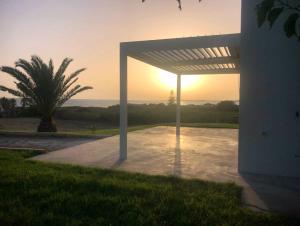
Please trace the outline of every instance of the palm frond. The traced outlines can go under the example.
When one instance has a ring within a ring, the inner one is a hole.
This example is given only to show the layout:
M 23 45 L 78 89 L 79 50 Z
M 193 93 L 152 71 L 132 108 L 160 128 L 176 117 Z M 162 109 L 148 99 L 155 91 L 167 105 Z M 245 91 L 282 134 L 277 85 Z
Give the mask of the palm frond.
M 31 58 L 31 63 L 34 68 L 38 70 L 41 69 L 42 69 L 44 63 L 42 59 L 38 56 L 34 55 L 32 55 Z
M 16 83 L 17 88 L 22 92 L 24 98 L 31 99 L 34 101 L 32 102 L 39 103 L 39 99 L 34 92 L 33 89 L 28 88 L 27 86 L 22 83 Z
M 15 63 L 16 67 L 22 68 L 30 78 L 31 79 L 33 83 L 38 84 L 39 82 L 38 83 L 39 77 L 39 70 L 35 68 L 33 64 L 23 59 L 20 59 Z
M 64 85 L 64 86 L 68 84 L 72 79 L 76 77 L 82 72 L 86 70 L 86 68 L 82 68 L 74 72 L 65 80 Z
M 62 97 L 59 102 L 59 106 L 61 106 L 63 104 L 72 97 L 77 94 L 86 90 L 93 89 L 93 87 L 89 86 L 85 86 L 83 87 L 79 85 L 77 85 L 69 91 L 64 95 Z
M 78 88 L 78 89 L 68 93 L 68 99 L 69 99 L 75 95 L 86 90 L 93 89 L 91 86 L 83 86 L 85 87 Z
M 26 85 L 28 87 L 32 88 L 33 86 L 33 85 L 29 78 L 23 73 L 19 70 L 15 68 L 4 66 L 0 68 L 0 70 L 10 75 L 16 79 L 20 82 L 24 83 L 24 85 Z
M 70 83 L 69 81 L 69 84 L 65 85 L 62 89 L 61 91 L 63 92 L 61 93 L 65 93 L 73 84 L 77 82 L 78 78 L 73 79 Z
M 5 87 L 6 86 L 1 86 L 0 84 L 0 90 L 6 92 L 7 92 L 15 96 L 22 97 L 24 97 L 23 93 L 19 91 Z
M 18 67 L 22 68 L 28 75 L 31 75 L 34 71 L 33 67 L 32 67 L 31 63 L 30 63 L 27 61 L 23 59 L 19 59 L 16 63 L 15 61 L 15 66 Z
M 50 58 L 48 67 L 51 74 L 55 73 L 54 72 L 54 67 L 52 59 L 51 60 Z
M 83 69 L 80 69 L 74 72 L 64 81 L 63 86 L 62 93 L 66 92 L 72 85 L 73 84 L 78 80 L 78 77 L 77 76 L 82 72 L 86 70 L 86 68 L 81 68 Z
M 74 59 L 69 58 L 65 58 L 61 64 L 57 72 L 56 71 L 55 77 L 59 77 L 63 75 L 65 71 L 68 66 L 73 60 Z

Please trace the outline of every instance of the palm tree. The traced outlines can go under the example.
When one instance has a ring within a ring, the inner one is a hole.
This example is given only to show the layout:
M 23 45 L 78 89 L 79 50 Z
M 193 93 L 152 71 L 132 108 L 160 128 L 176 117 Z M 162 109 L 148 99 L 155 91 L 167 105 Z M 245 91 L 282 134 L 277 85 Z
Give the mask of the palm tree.
M 48 64 L 44 63 L 40 57 L 36 56 L 31 56 L 31 63 L 23 59 L 19 59 L 15 64 L 15 67 L 2 66 L 0 70 L 8 74 L 18 81 L 15 82 L 17 89 L 13 89 L 0 85 L 0 90 L 4 91 L 26 100 L 26 103 L 31 106 L 36 107 L 41 116 L 41 120 L 37 130 L 40 132 L 56 132 L 57 130 L 56 126 L 53 120 L 53 115 L 56 109 L 64 104 L 68 100 L 75 95 L 81 92 L 93 88 L 89 86 L 74 85 L 78 79 L 78 75 L 86 68 L 79 69 L 66 77 L 64 74 L 68 66 L 73 60 L 69 58 L 65 58 L 56 72 L 54 70 L 53 62 L 51 58 Z

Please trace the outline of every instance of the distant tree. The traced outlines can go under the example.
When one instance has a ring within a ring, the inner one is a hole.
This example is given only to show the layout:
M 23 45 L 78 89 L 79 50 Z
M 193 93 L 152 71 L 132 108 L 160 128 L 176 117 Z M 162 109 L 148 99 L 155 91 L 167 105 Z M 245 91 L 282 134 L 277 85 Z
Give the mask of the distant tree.
M 9 101 L 10 104 L 8 105 L 10 105 L 9 114 L 11 117 L 16 115 L 16 105 L 17 107 L 16 100 L 14 98 L 10 98 Z
M 10 99 L 3 97 L 0 99 L 0 103 L 1 115 L 5 117 L 10 117 L 15 115 L 16 113 L 16 100 L 12 98 Z
M 1 115 L 5 117 L 9 108 L 9 102 L 8 98 L 3 97 L 0 99 L 0 103 Z
M 234 101 L 223 101 L 219 102 L 216 106 L 217 110 L 222 111 L 234 112 L 238 111 L 238 107 L 235 103 Z
M 174 105 L 175 103 L 175 98 L 173 90 L 172 91 L 171 89 L 170 94 L 168 101 L 168 105 Z
M 19 59 L 15 64 L 16 67 L 12 67 L 4 66 L 0 68 L 0 70 L 8 74 L 17 80 L 15 83 L 17 89 L 13 89 L 0 85 L 0 90 L 4 91 L 24 99 L 28 105 L 33 106 L 36 108 L 41 116 L 41 121 L 37 130 L 40 132 L 56 132 L 57 130 L 56 126 L 53 120 L 53 115 L 57 107 L 59 107 L 72 97 L 80 92 L 93 88 L 89 86 L 73 85 L 78 81 L 78 76 L 85 68 L 80 69 L 74 72 L 68 78 L 64 74 L 68 66 L 73 60 L 66 57 L 56 72 L 54 72 L 54 67 L 51 59 L 47 65 L 39 56 L 31 56 L 31 63 L 23 59 Z
M 300 0 L 262 0 L 262 2 L 256 6 L 257 19 L 258 23 L 258 27 L 261 27 L 264 23 L 268 21 L 271 29 L 274 24 L 283 12 L 287 12 L 286 17 L 285 23 L 283 28 L 288 38 L 295 37 L 299 38 L 298 39 L 300 43 L 300 26 L 299 22 L 300 18 Z M 178 7 L 181 11 L 182 7 L 181 0 L 176 0 L 178 4 Z M 142 0 L 143 3 L 146 0 Z M 202 0 L 197 0 L 200 2 Z

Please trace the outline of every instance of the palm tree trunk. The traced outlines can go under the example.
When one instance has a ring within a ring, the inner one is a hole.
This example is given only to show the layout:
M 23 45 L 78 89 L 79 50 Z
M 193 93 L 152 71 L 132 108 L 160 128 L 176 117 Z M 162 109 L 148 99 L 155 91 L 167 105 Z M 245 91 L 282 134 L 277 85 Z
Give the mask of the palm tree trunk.
M 57 130 L 54 120 L 53 121 L 52 117 L 42 117 L 39 125 L 37 131 L 40 132 L 57 132 Z

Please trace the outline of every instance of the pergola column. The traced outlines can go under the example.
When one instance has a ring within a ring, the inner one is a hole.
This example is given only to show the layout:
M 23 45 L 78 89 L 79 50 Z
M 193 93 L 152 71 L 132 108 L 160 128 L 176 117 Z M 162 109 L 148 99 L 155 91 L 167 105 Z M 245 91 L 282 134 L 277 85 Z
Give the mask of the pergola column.
M 179 73 L 177 76 L 177 88 L 176 95 L 177 93 L 176 104 L 176 136 L 180 136 L 180 131 L 181 109 L 180 110 L 181 106 L 181 76 Z
M 127 158 L 127 55 L 125 50 L 124 50 L 121 45 L 120 50 L 120 139 L 119 146 L 120 144 L 119 151 L 119 159 L 122 160 L 126 160 Z

